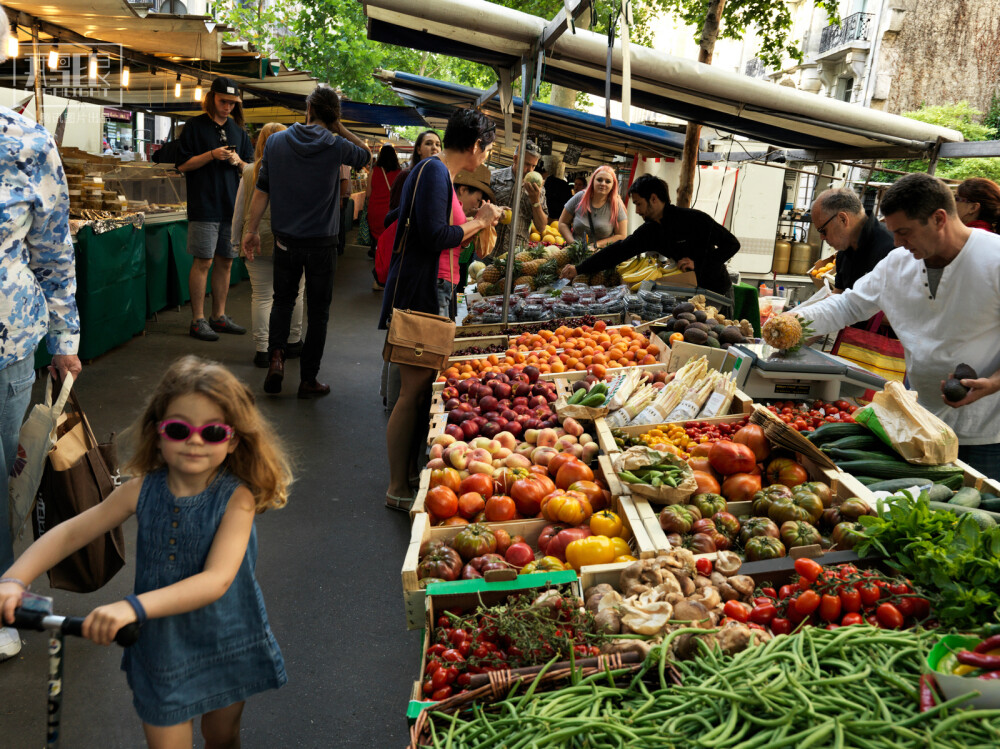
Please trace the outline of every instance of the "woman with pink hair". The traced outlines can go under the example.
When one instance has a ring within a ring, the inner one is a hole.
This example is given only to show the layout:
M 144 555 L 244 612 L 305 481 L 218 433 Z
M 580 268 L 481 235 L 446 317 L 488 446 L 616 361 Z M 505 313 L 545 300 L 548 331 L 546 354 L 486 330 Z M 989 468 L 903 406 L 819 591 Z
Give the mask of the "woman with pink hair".
M 593 173 L 585 190 L 576 192 L 565 204 L 558 224 L 560 232 L 567 242 L 584 241 L 591 247 L 602 248 L 628 236 L 628 224 L 626 211 L 619 193 L 618 179 L 613 169 L 607 165 L 598 167 Z

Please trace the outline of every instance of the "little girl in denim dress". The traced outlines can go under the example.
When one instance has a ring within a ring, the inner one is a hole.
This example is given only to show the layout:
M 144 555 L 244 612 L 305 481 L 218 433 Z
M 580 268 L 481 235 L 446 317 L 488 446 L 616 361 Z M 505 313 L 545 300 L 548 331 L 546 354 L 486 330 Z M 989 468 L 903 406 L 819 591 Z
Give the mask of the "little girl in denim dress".
M 110 644 L 120 628 L 137 620 L 142 626 L 138 642 L 125 652 L 122 663 L 149 746 L 192 746 L 194 717 L 203 716 L 201 726 L 206 748 L 238 745 L 241 713 L 247 696 L 282 686 L 287 680 L 282 655 L 272 633 L 254 572 L 257 555 L 256 514 L 285 505 L 291 477 L 289 463 L 273 432 L 257 410 L 251 391 L 222 366 L 192 356 L 179 359 L 166 373 L 134 428 L 137 451 L 125 470 L 138 477 L 118 488 L 101 504 L 47 532 L 18 559 L 0 582 L 0 621 L 12 621 L 14 609 L 28 583 L 75 550 L 136 514 L 138 523 L 135 592 L 122 601 L 95 608 L 83 623 L 83 635 L 100 644 Z

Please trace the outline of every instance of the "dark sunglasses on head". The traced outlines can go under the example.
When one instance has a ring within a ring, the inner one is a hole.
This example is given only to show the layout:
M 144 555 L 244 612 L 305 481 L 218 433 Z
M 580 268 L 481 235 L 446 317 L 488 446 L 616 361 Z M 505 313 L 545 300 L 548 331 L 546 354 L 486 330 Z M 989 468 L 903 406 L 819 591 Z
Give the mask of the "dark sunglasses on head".
M 185 441 L 194 433 L 199 435 L 204 442 L 212 444 L 222 443 L 231 439 L 235 432 L 233 428 L 225 424 L 219 423 L 206 424 L 200 427 L 196 427 L 180 419 L 170 419 L 159 422 L 157 426 L 158 433 L 167 440 L 177 442 Z

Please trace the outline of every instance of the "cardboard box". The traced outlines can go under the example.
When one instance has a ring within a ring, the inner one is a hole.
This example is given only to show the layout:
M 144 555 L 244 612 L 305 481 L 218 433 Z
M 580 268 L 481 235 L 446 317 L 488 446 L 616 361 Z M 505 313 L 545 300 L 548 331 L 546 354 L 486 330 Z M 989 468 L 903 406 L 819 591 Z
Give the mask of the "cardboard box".
M 723 365 L 727 357 L 726 350 L 691 343 L 684 341 L 677 341 L 668 350 L 670 354 L 668 372 L 676 372 L 690 360 L 705 356 L 710 367 L 724 373 Z

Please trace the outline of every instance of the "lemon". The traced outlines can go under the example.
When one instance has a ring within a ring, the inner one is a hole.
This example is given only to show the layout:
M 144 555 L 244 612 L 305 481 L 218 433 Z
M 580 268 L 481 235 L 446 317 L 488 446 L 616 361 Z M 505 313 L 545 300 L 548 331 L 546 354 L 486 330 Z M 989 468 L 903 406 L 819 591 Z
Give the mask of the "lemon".
M 530 241 L 537 242 L 541 240 L 541 236 L 536 232 L 532 232 L 529 236 Z

